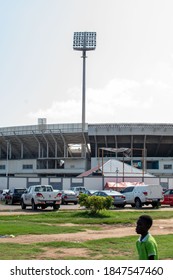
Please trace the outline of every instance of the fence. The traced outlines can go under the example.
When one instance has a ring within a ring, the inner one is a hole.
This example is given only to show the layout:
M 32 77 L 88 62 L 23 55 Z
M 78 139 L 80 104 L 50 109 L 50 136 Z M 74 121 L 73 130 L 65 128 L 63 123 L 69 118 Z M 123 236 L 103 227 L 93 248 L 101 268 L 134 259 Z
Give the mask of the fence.
M 83 186 L 87 188 L 88 189 L 92 189 L 94 190 L 99 189 L 103 189 L 106 183 L 109 182 L 119 183 L 120 182 L 142 182 L 142 181 L 147 184 L 158 184 L 162 185 L 162 187 L 166 188 L 173 187 L 173 177 L 143 177 L 145 178 L 139 177 L 116 177 L 94 176 L 92 177 L 84 177 L 80 178 L 74 177 L 66 178 L 62 177 L 58 178 L 52 177 L 26 177 L 0 177 L 0 189 L 12 189 L 15 187 L 19 187 L 26 188 L 30 186 L 30 185 L 39 184 L 50 184 L 56 189 L 62 190 L 63 189 L 69 189 L 72 187 L 79 186 Z

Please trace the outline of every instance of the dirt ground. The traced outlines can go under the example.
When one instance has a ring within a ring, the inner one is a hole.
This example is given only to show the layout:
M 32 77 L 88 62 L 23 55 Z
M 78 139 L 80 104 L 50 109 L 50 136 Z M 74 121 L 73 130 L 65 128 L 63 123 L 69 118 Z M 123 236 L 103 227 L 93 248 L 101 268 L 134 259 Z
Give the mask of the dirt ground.
M 92 224 L 90 228 L 83 232 L 63 234 L 53 234 L 47 235 L 49 234 L 35 235 L 26 235 L 11 237 L 0 238 L 0 243 L 4 243 L 11 242 L 9 243 L 28 244 L 42 242 L 62 241 L 81 242 L 89 240 L 99 239 L 106 238 L 123 237 L 125 236 L 136 235 L 135 229 L 135 225 L 124 226 L 120 225 L 105 225 L 105 224 L 100 227 L 100 230 L 92 230 Z M 57 252 L 56 248 L 48 248 L 43 252 L 37 256 L 37 259 L 58 259 L 62 259 L 69 256 L 84 256 L 89 258 L 88 254 L 87 249 L 79 248 L 59 248 Z M 158 235 L 173 234 L 173 219 L 164 219 L 160 220 L 154 220 L 153 225 L 150 231 L 152 235 Z M 20 213 L 11 211 L 9 212 L 1 212 L 0 215 L 17 215 Z M 63 226 L 70 226 L 73 224 L 63 224 Z M 32 213 L 28 212 L 22 214 L 30 214 Z
M 101 229 L 96 231 L 97 230 L 93 230 L 91 225 L 91 229 L 88 229 L 84 232 L 73 233 L 63 234 L 55 234 L 29 235 L 25 235 L 13 237 L 0 238 L 0 243 L 4 243 L 8 242 L 12 243 L 27 244 L 40 242 L 63 241 L 82 242 L 84 241 L 97 239 L 119 237 L 134 235 L 136 234 L 135 229 L 135 224 L 134 226 L 106 225 L 102 225 Z M 153 235 L 173 234 L 173 219 L 168 219 L 170 220 L 155 220 L 152 227 L 150 231 Z M 62 225 L 70 226 L 70 224 L 64 224 Z

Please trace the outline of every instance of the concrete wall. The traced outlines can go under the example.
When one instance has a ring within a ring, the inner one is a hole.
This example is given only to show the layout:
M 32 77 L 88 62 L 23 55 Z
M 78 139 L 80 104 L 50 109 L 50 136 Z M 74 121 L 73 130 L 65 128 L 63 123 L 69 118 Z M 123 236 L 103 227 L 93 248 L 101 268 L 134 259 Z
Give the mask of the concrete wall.
M 63 173 L 66 174 L 70 173 L 79 174 L 84 172 L 87 168 L 87 161 L 86 159 L 82 159 L 76 158 L 78 159 L 65 159 L 65 161 L 64 168 L 60 169 L 37 169 L 37 163 L 36 159 L 32 159 L 24 160 L 23 159 L 19 160 L 8 160 L 8 163 L 6 160 L 2 160 L 1 159 L 0 164 L 5 166 L 5 171 L 4 169 L 0 169 L 0 174 L 8 173 L 9 174 L 38 174 L 42 173 L 53 174 Z M 23 165 L 32 165 L 33 168 L 31 169 L 23 169 Z
M 16 173 L 20 174 L 24 173 L 28 174 L 26 173 L 34 173 L 36 172 L 37 174 L 36 169 L 36 160 L 8 160 L 8 164 L 6 160 L 1 160 L 0 163 L 1 165 L 5 165 L 6 169 L 7 172 L 8 170 L 8 173 Z M 24 165 L 33 165 L 33 169 L 25 169 L 24 171 L 23 166 Z M 4 170 L 0 170 L 0 173 L 4 173 Z
M 73 159 L 67 158 L 69 159 L 65 159 L 65 163 L 64 166 L 65 164 L 65 169 L 74 169 L 72 168 L 79 169 L 85 169 L 86 165 L 86 160 L 78 158 L 77 159 Z
M 32 177 L 28 178 L 20 177 L 0 177 L 0 189 L 4 189 L 9 188 L 11 189 L 15 187 L 20 187 L 24 188 L 35 184 L 51 184 L 56 189 L 62 190 L 63 189 L 69 189 L 73 186 L 83 186 L 87 188 L 88 189 L 94 190 L 98 190 L 103 189 L 107 181 L 108 182 L 117 182 L 117 178 L 115 177 L 100 177 L 94 176 L 96 177 L 72 178 L 54 178 L 56 177 L 50 178 L 38 178 Z M 167 177 L 159 178 L 155 178 L 147 177 L 149 178 L 145 178 L 144 182 L 147 184 L 160 184 L 164 187 L 173 187 L 173 177 L 171 178 L 165 178 Z M 125 181 L 130 182 L 141 182 L 141 177 L 135 177 L 137 178 L 131 177 L 127 177 L 126 176 Z M 122 182 L 124 178 L 118 178 L 118 182 Z

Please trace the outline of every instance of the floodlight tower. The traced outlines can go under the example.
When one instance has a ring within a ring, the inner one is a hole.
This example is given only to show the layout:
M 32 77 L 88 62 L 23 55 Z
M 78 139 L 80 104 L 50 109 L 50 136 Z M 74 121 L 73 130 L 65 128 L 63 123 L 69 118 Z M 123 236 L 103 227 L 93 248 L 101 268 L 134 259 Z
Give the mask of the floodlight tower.
M 83 65 L 83 71 L 82 90 L 82 130 L 84 133 L 85 127 L 85 98 L 86 84 L 85 79 L 86 81 L 86 76 L 85 72 L 86 66 L 85 61 L 87 57 L 86 54 L 87 51 L 90 51 L 95 50 L 96 46 L 96 32 L 74 32 L 73 45 L 73 49 L 78 51 L 82 51 Z

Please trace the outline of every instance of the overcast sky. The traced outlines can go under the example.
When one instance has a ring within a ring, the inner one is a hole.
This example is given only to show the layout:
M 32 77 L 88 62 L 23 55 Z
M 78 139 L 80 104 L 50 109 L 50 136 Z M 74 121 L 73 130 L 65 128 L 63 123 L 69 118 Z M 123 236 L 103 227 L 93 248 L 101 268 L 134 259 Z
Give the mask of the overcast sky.
M 24 0 L 0 0 L 0 127 L 37 124 L 37 118 L 47 118 L 47 123 L 80 123 L 82 119 L 82 65 L 81 52 L 73 51 L 73 35 L 75 31 L 97 31 L 97 50 L 87 53 L 86 70 L 86 122 L 91 123 L 173 123 L 173 0 Z

